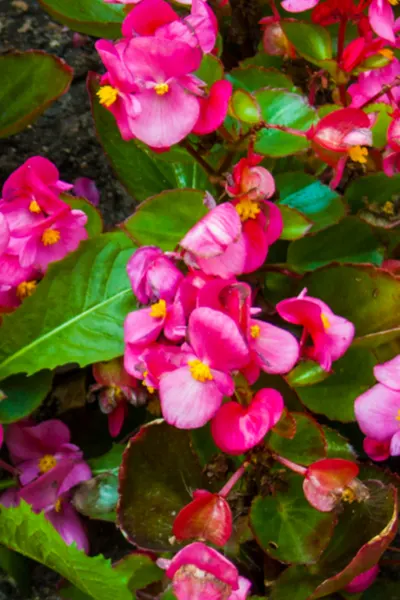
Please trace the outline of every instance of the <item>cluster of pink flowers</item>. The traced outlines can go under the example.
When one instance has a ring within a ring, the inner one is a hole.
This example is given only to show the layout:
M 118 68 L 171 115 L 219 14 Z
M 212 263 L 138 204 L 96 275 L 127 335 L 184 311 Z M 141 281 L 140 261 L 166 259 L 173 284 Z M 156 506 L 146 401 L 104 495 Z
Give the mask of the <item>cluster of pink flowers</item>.
M 23 421 L 11 424 L 6 430 L 5 439 L 11 460 L 19 475 L 20 488 L 10 488 L 0 496 L 0 502 L 5 506 L 17 506 L 22 499 L 30 504 L 35 512 L 44 512 L 45 516 L 69 545 L 75 542 L 78 548 L 88 551 L 88 541 L 84 525 L 71 503 L 71 490 L 78 484 L 91 478 L 91 469 L 84 460 L 81 450 L 75 445 L 70 443 L 70 433 L 68 427 L 59 420 L 48 420 L 37 425 L 29 421 Z
M 80 242 L 88 236 L 85 227 L 87 217 L 82 211 L 73 209 L 61 199 L 60 194 L 74 187 L 60 180 L 57 168 L 45 158 L 37 156 L 28 160 L 7 179 L 3 187 L 0 207 L 0 311 L 10 310 L 18 306 L 22 299 L 32 294 L 38 282 L 46 271 L 49 263 L 60 260 L 77 248 Z
M 206 83 L 196 76 L 204 55 L 213 52 L 216 43 L 218 28 L 216 18 L 205 0 L 193 0 L 190 14 L 182 19 L 165 0 L 143 0 L 134 6 L 127 16 L 122 27 L 123 38 L 115 43 L 105 40 L 97 41 L 96 47 L 107 70 L 102 78 L 98 96 L 100 101 L 115 117 L 123 139 L 128 140 L 137 138 L 153 148 L 165 149 L 181 141 L 190 133 L 201 135 L 215 131 L 225 119 L 232 90 L 231 84 L 224 80 L 216 81 L 208 90 Z
M 272 374 L 288 373 L 301 357 L 314 358 L 326 371 L 347 350 L 354 336 L 354 326 L 345 319 L 334 314 L 326 304 L 302 291 L 298 297 L 282 301 L 276 307 L 278 315 L 286 322 L 304 327 L 300 342 L 287 330 L 257 318 L 261 310 L 252 305 L 252 291 L 248 284 L 237 280 L 237 276 L 254 271 L 264 263 L 269 247 L 279 236 L 282 230 L 282 221 L 279 208 L 267 199 L 275 192 L 274 180 L 269 172 L 258 165 L 259 157 L 251 155 L 236 165 L 226 185 L 231 200 L 216 206 L 208 196 L 205 200 L 212 209 L 181 239 L 179 252 L 168 255 L 155 247 L 143 247 L 136 251 L 128 263 L 128 272 L 134 293 L 142 304 L 149 305 L 128 315 L 125 322 L 125 370 L 139 380 L 153 393 L 158 389 L 163 417 L 168 423 L 182 429 L 198 428 L 210 421 L 215 443 L 224 451 L 231 454 L 241 454 L 258 444 L 279 419 L 284 408 L 282 396 L 275 389 L 263 388 L 253 395 L 249 387 L 243 391 L 237 381 L 238 374 L 251 385 L 257 381 L 261 371 Z M 223 404 L 223 397 L 231 399 Z

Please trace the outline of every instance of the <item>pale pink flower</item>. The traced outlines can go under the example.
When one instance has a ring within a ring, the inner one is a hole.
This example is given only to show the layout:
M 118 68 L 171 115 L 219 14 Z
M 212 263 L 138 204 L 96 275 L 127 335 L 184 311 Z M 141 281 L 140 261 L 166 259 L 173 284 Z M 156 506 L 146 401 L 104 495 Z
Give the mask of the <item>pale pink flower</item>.
M 302 12 L 314 8 L 319 2 L 319 0 L 283 0 L 281 4 L 283 8 L 289 12 L 295 12 L 293 13 Z
M 395 41 L 395 18 L 393 10 L 393 4 L 388 0 L 372 0 L 371 5 L 370 3 L 368 14 L 371 27 L 378 36 L 394 43 Z

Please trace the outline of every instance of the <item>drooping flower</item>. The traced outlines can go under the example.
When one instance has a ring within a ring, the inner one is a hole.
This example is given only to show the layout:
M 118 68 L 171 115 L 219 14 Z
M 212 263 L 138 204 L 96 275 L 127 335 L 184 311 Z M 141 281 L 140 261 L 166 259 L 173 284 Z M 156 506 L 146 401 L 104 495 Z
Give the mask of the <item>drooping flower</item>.
M 166 570 L 166 575 L 171 579 L 174 593 L 179 600 L 245 600 L 250 590 L 251 584 L 247 579 L 240 577 L 236 568 L 232 563 L 217 551 L 200 542 L 195 542 L 180 550 L 171 560 L 158 558 L 157 565 Z
M 211 430 L 215 443 L 223 452 L 234 455 L 238 455 L 246 452 L 261 442 L 270 429 L 274 427 L 281 417 L 284 407 L 283 398 L 279 392 L 271 388 L 266 388 L 258 391 L 248 406 L 243 406 L 236 402 L 231 401 L 222 405 L 211 422 Z
M 279 17 L 270 16 L 264 18 L 259 21 L 263 32 L 262 42 L 264 51 L 268 54 L 274 56 L 282 56 L 291 58 L 295 58 L 296 54 L 294 47 L 289 41 L 282 28 Z
M 178 541 L 190 539 L 200 539 L 211 543 L 218 546 L 224 546 L 230 538 L 232 531 L 232 514 L 228 502 L 221 496 L 205 490 L 197 490 L 193 492 L 193 500 L 180 511 L 174 521 L 173 528 L 173 533 Z
M 234 384 L 231 373 L 243 367 L 248 362 L 248 350 L 247 345 L 237 325 L 229 316 L 212 309 L 204 307 L 194 310 L 189 318 L 188 331 L 189 346 L 183 347 L 182 366 L 161 376 L 159 389 L 163 416 L 167 422 L 181 429 L 188 429 L 201 427 L 213 417 L 221 404 L 223 396 L 231 396 L 234 391 Z
M 355 330 L 353 324 L 345 318 L 335 315 L 328 305 L 316 298 L 307 296 L 307 289 L 304 289 L 297 298 L 289 298 L 278 303 L 276 307 L 278 314 L 287 322 L 304 326 L 301 344 L 301 351 L 303 355 L 318 362 L 325 371 L 329 371 L 333 361 L 338 360 L 348 349 L 353 339 Z M 313 344 L 309 346 L 305 343 L 309 335 Z
M 379 573 L 380 569 L 378 565 L 374 565 L 373 567 L 362 573 L 354 578 L 344 589 L 344 591 L 350 594 L 359 594 L 363 592 L 367 589 L 373 584 L 377 577 Z
M 153 246 L 145 246 L 138 249 L 129 260 L 127 266 L 127 270 L 133 291 L 136 296 L 141 303 L 146 304 L 150 302 L 154 303 L 162 299 L 168 302 L 173 302 L 179 285 L 183 278 L 183 275 L 168 256 L 166 256 L 160 248 Z
M 358 397 L 355 402 L 355 415 L 360 428 L 369 441 L 364 444 L 365 451 L 373 458 L 380 460 L 386 459 L 388 450 L 391 456 L 400 456 L 400 354 L 386 363 L 374 367 L 374 374 L 378 383 Z

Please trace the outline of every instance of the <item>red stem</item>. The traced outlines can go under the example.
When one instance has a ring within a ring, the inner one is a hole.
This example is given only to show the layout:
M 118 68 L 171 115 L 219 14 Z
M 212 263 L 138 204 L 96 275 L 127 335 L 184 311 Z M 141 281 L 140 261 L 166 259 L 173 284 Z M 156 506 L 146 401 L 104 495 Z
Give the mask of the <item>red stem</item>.
M 250 463 L 246 461 L 245 461 L 237 471 L 232 475 L 228 481 L 220 491 L 219 496 L 223 497 L 227 497 L 234 486 L 237 483 L 244 473 L 246 469 L 249 465 Z
M 338 36 L 338 45 L 337 58 L 337 62 L 340 63 L 342 58 L 343 53 L 345 44 L 345 39 L 347 24 L 347 17 L 343 16 L 340 21 L 339 31 Z
M 274 455 L 274 458 L 280 463 L 295 472 L 303 476 L 305 476 L 307 471 L 307 468 L 297 464 L 293 462 L 278 455 Z

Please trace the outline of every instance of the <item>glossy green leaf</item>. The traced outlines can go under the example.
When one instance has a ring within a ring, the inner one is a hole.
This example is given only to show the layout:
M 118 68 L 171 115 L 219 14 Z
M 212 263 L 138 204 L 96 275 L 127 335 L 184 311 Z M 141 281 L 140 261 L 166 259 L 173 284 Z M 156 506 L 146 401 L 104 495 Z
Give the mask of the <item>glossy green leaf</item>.
M 254 96 L 260 107 L 261 111 L 261 118 L 268 124 L 273 124 L 286 126 L 301 131 L 307 131 L 316 120 L 316 112 L 309 104 L 305 97 L 283 90 L 264 89 L 254 93 Z M 308 147 L 309 143 L 306 138 L 277 130 L 269 129 L 262 129 L 257 135 L 257 139 L 255 145 L 255 151 L 265 155 L 276 157 L 280 157 L 295 153 Z
M 46 519 L 43 513 L 39 514 L 33 513 L 29 505 L 23 502 L 16 508 L 10 508 L 0 507 L 0 543 L 52 569 L 68 580 L 79 589 L 95 600 L 132 600 L 131 593 L 128 588 L 129 575 L 125 574 L 118 574 L 111 566 L 111 562 L 100 555 L 93 557 L 88 556 L 74 546 L 67 546 L 59 534 Z
M 101 456 L 88 460 L 91 470 L 93 475 L 98 475 L 103 473 L 107 473 L 118 474 L 119 469 L 122 462 L 122 456 L 125 449 L 125 445 L 115 443 L 109 451 Z
M 286 568 L 274 583 L 269 600 L 308 600 L 321 580 L 318 576 L 310 573 L 307 567 L 300 565 L 297 565 Z
M 272 68 L 281 69 L 284 62 L 282 56 L 275 56 L 266 54 L 260 44 L 260 51 L 253 56 L 243 60 L 239 63 L 242 68 L 250 67 L 253 66 L 262 67 L 267 69 Z
M 340 196 L 334 191 L 314 177 L 302 172 L 286 172 L 280 174 L 275 177 L 276 186 L 279 193 L 279 204 L 293 208 L 299 211 L 308 217 L 313 223 L 309 233 L 314 233 L 338 222 L 345 216 L 346 212 L 344 204 Z
M 365 112 L 368 114 L 373 114 L 376 119 L 372 127 L 373 141 L 373 146 L 376 148 L 384 148 L 387 142 L 387 131 L 392 119 L 392 110 L 390 105 L 382 103 L 379 103 L 373 104 L 365 108 Z
M 123 140 L 112 114 L 99 103 L 96 95 L 99 85 L 99 77 L 91 72 L 88 79 L 88 87 L 91 99 L 92 109 L 98 138 L 118 179 L 135 199 L 141 201 L 164 190 L 187 187 L 214 191 L 213 187 L 209 182 L 207 174 L 189 154 L 183 148 L 175 147 L 170 151 L 162 154 L 157 154 L 141 143 L 133 140 L 128 142 Z
M 75 31 L 98 37 L 104 37 L 107 39 L 116 39 L 121 37 L 121 29 L 122 23 L 125 17 L 124 6 L 116 4 L 108 4 L 101 0 L 69 0 L 66 2 L 63 0 L 38 0 L 43 9 L 49 13 L 51 17 Z
M 329 32 L 325 27 L 312 23 L 305 23 L 292 20 L 288 21 L 282 20 L 281 25 L 285 34 L 300 55 L 308 60 L 317 64 L 323 60 L 328 60 L 332 58 L 332 42 Z
M 307 466 L 318 460 L 326 457 L 326 442 L 322 428 L 311 416 L 303 413 L 291 413 L 296 422 L 296 431 L 295 436 L 291 439 L 284 438 L 272 432 L 267 439 L 268 446 L 276 453 L 294 462 Z
M 348 319 L 355 324 L 356 336 L 355 342 L 359 345 L 374 347 L 384 343 L 399 334 L 398 309 L 400 301 L 400 280 L 386 271 L 369 266 L 333 265 L 321 269 L 304 277 L 298 288 L 299 292 L 303 287 L 308 287 L 308 294 L 321 299 L 329 305 L 335 313 Z
M 312 385 L 320 382 L 326 379 L 330 375 L 321 368 L 319 364 L 311 360 L 306 360 L 298 363 L 291 372 L 286 375 L 285 379 L 290 386 L 294 387 L 298 387 Z
M 206 195 L 202 191 L 186 189 L 188 190 L 173 190 L 164 192 L 145 201 L 138 206 L 134 214 L 123 223 L 122 227 L 134 240 L 138 245 L 156 245 L 165 250 L 173 250 L 187 233 L 208 211 L 204 201 Z
M 294 270 L 300 273 L 311 271 L 333 262 L 371 263 L 379 266 L 383 260 L 383 250 L 378 239 L 374 235 L 370 226 L 355 217 L 346 217 L 341 221 L 325 230 L 291 243 L 288 250 L 287 261 Z
M 5 394 L 6 398 L 0 401 L 0 423 L 12 423 L 28 416 L 39 407 L 51 389 L 53 374 L 48 370 L 44 370 L 28 378 L 22 375 L 13 376 L 4 380 L 1 384 L 1 390 Z
M 388 202 L 394 202 L 399 198 L 400 182 L 400 174 L 389 177 L 382 172 L 359 178 L 350 184 L 347 188 L 345 198 L 350 206 L 352 212 L 356 213 L 362 210 L 379 210 Z
M 323 381 L 314 385 L 294 387 L 301 400 L 309 409 L 316 413 L 326 415 L 329 419 L 344 422 L 355 421 L 354 410 L 354 400 L 375 383 L 373 368 L 376 362 L 371 352 L 363 348 L 350 348 L 344 356 L 333 364 L 333 372 Z
M 6 573 L 7 575 L 16 586 L 23 597 L 29 597 L 31 594 L 31 572 L 29 560 L 24 557 L 20 554 L 9 549 L 2 545 L 0 547 L 0 569 Z
M 290 241 L 299 239 L 305 236 L 311 229 L 313 225 L 313 222 L 300 212 L 293 208 L 281 205 L 279 208 L 283 219 L 283 228 L 280 239 Z
M 187 431 L 174 428 L 160 419 L 142 427 L 138 434 L 131 439 L 123 457 L 123 463 L 120 473 L 120 499 L 118 507 L 118 523 L 125 536 L 133 543 L 142 548 L 158 551 L 171 551 L 175 546 L 171 542 L 173 521 L 179 510 L 191 501 L 191 492 L 197 489 L 204 489 L 204 482 L 199 461 L 192 451 L 190 445 L 190 435 Z
M 0 56 L 0 77 L 1 81 L 0 104 L 0 138 L 17 133 L 36 120 L 55 100 L 68 91 L 73 77 L 73 71 L 63 60 L 39 50 L 23 52 L 14 52 Z
M 322 428 L 324 432 L 325 437 L 327 444 L 327 458 L 341 458 L 347 460 L 354 461 L 357 459 L 357 455 L 355 451 L 347 439 L 340 434 L 334 429 L 323 425 Z
M 251 93 L 241 89 L 236 89 L 233 93 L 230 100 L 230 113 L 244 123 L 251 125 L 257 124 L 261 119 L 261 113 L 259 105 L 257 101 Z
M 251 92 L 258 90 L 265 87 L 269 87 L 286 89 L 289 91 L 293 91 L 294 87 L 293 83 L 289 77 L 280 71 L 274 68 L 267 69 L 262 67 L 253 66 L 249 66 L 244 68 L 235 68 L 225 77 L 231 82 L 235 89 L 242 89 Z
M 75 197 L 68 194 L 62 194 L 62 198 L 73 210 L 80 210 L 87 215 L 87 222 L 85 226 L 89 237 L 94 237 L 102 233 L 104 224 L 100 213 L 87 199 L 79 197 Z
M 0 379 L 19 372 L 30 375 L 46 368 L 52 368 L 72 362 L 83 366 L 96 362 L 109 360 L 123 353 L 123 323 L 127 313 L 135 308 L 135 301 L 126 271 L 126 264 L 134 250 L 132 243 L 122 232 L 105 234 L 82 243 L 78 250 L 60 262 L 51 265 L 45 277 L 34 294 L 25 300 L 22 306 L 14 313 L 4 318 L 0 343 Z
M 280 489 L 276 489 L 271 497 L 256 497 L 252 504 L 250 512 L 250 526 L 259 544 L 268 555 L 279 561 L 294 564 L 306 564 L 315 562 L 329 543 L 331 538 L 335 520 L 333 513 L 321 513 L 311 506 L 305 498 L 302 486 L 304 478 L 296 474 L 288 474 L 287 479 Z
M 195 73 L 196 76 L 210 86 L 218 80 L 224 79 L 224 68 L 222 62 L 216 57 L 211 54 L 204 54 L 201 64 L 199 68 Z

